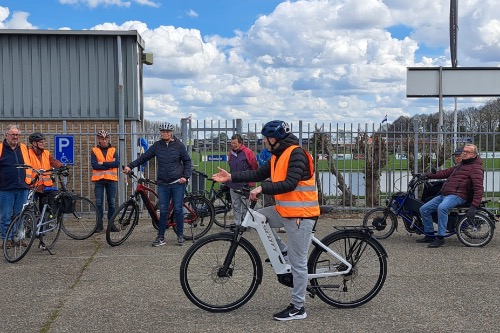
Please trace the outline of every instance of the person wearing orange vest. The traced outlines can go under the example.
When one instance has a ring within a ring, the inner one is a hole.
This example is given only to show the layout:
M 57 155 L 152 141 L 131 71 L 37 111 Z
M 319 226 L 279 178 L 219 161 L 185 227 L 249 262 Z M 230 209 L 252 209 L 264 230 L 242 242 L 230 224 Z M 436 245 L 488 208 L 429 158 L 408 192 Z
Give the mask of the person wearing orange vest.
M 34 132 L 29 137 L 29 142 L 31 146 L 28 151 L 29 153 L 31 164 L 37 170 L 41 169 L 48 170 L 52 167 L 55 168 L 60 168 L 63 164 L 52 156 L 49 151 L 45 148 L 46 138 L 43 134 L 39 132 Z M 45 188 L 54 186 L 53 182 L 49 174 L 44 174 L 40 178 L 35 185 L 38 198 L 40 200 Z
M 96 134 L 98 142 L 97 146 L 92 148 L 91 157 L 92 175 L 91 180 L 94 184 L 95 203 L 99 214 L 98 224 L 96 229 L 96 233 L 99 233 L 103 231 L 104 205 L 104 191 L 106 192 L 107 206 L 107 217 L 108 223 L 115 211 L 116 207 L 116 196 L 118 180 L 118 168 L 120 164 L 118 152 L 116 148 L 111 146 L 110 141 L 110 134 L 103 130 Z
M 276 205 L 262 208 L 257 211 L 265 216 L 269 225 L 273 228 L 284 227 L 287 235 L 288 245 L 283 242 L 273 230 L 274 235 L 285 258 L 289 260 L 293 277 L 293 287 L 291 293 L 291 303 L 284 310 L 273 315 L 273 319 L 281 321 L 303 319 L 307 317 L 304 305 L 308 280 L 307 257 L 314 225 L 320 213 L 317 188 L 315 181 L 314 164 L 311 155 L 299 146 L 299 139 L 291 133 L 289 125 L 285 121 L 275 120 L 265 124 L 261 131 L 266 147 L 272 154 L 271 159 L 257 169 L 230 173 L 220 167 L 218 173 L 213 175 L 212 179 L 218 182 L 261 182 L 261 186 L 257 187 L 250 192 L 250 200 L 256 200 L 259 194 L 274 195 Z M 271 182 L 262 182 L 270 176 Z
M 6 235 L 7 229 L 11 221 L 11 217 L 17 215 L 21 210 L 23 205 L 27 200 L 29 184 L 31 184 L 32 179 L 31 177 L 32 173 L 30 169 L 17 168 L 16 165 L 21 164 L 30 164 L 28 149 L 25 144 L 19 142 L 20 131 L 16 125 L 7 125 L 5 132 L 5 137 L 2 143 L 0 143 L 0 219 L 1 237 L 4 242 L 7 242 L 6 246 L 9 248 L 14 246 L 12 235 Z

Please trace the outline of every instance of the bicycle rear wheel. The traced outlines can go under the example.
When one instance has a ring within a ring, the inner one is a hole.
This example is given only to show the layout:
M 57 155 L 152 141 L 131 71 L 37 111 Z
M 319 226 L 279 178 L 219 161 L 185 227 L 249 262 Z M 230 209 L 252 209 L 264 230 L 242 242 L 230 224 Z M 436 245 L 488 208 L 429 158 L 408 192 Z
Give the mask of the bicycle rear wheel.
M 249 301 L 256 291 L 262 279 L 262 263 L 256 250 L 246 239 L 241 238 L 230 264 L 226 276 L 220 276 L 219 271 L 223 265 L 233 241 L 234 235 L 227 233 L 209 235 L 201 239 L 192 245 L 184 255 L 180 268 L 180 281 L 183 291 L 191 302 L 201 309 L 212 312 L 227 312 L 237 309 Z
M 378 207 L 367 212 L 363 220 L 363 226 L 372 226 L 376 229 L 373 229 L 373 237 L 379 239 L 383 239 L 387 238 L 392 235 L 396 227 L 397 219 L 395 215 L 391 211 L 387 212 L 387 208 Z
M 215 197 L 213 203 L 215 214 L 215 216 L 214 223 L 220 227 L 224 228 L 228 226 L 227 221 L 228 212 L 229 214 L 231 211 L 231 202 L 229 201 L 224 200 L 219 197 Z
M 14 263 L 22 259 L 28 252 L 32 245 L 35 238 L 36 224 L 36 219 L 35 214 L 31 211 L 24 211 L 13 220 L 6 231 L 6 238 L 3 244 L 3 251 L 5 259 L 10 263 Z
M 456 228 L 457 236 L 461 243 L 467 246 L 472 247 L 481 247 L 486 245 L 490 242 L 493 237 L 494 231 L 494 224 L 486 214 L 480 213 L 478 212 L 474 217 L 473 221 L 470 220 L 465 216 L 460 220 Z
M 64 214 L 60 213 L 51 219 L 45 224 L 41 228 L 40 234 L 39 236 L 41 244 L 45 245 L 46 249 L 52 249 L 60 234 L 61 227 L 62 223 L 63 215 Z
M 184 212 L 183 239 L 189 240 L 198 239 L 205 235 L 210 229 L 215 219 L 215 215 L 214 208 L 210 200 L 203 196 L 188 195 L 184 199 L 184 203 L 183 208 Z
M 376 240 L 359 231 L 339 231 L 326 236 L 321 242 L 342 257 L 352 265 L 352 269 L 346 274 L 328 277 L 311 279 L 311 292 L 318 295 L 320 299 L 329 304 L 341 308 L 351 308 L 359 306 L 373 299 L 381 289 L 387 276 L 387 260 L 385 251 Z M 309 257 L 308 268 L 310 274 L 343 271 L 347 269 L 346 265 L 322 249 L 317 245 Z
M 97 227 L 98 219 L 98 213 L 95 204 L 87 198 L 79 196 L 74 196 L 75 204 L 73 213 L 64 213 L 63 215 L 62 228 L 66 235 L 77 240 L 83 240 L 93 235 Z
M 113 246 L 117 246 L 123 243 L 130 235 L 138 222 L 139 216 L 139 210 L 137 205 L 134 200 L 130 200 L 123 203 L 116 211 L 109 222 L 106 231 L 106 240 L 109 245 Z

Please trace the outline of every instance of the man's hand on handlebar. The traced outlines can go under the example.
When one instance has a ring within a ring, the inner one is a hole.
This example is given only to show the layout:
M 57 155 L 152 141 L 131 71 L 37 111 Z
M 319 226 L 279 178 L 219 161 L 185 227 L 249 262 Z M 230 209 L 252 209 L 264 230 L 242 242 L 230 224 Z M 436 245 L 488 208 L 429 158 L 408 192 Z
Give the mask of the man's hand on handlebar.
M 127 166 L 126 165 L 123 169 L 123 173 L 127 174 L 127 175 L 131 173 L 132 170 Z
M 225 170 L 219 167 L 218 168 L 219 172 L 213 175 L 212 178 L 214 181 L 219 182 L 224 182 L 231 181 L 231 174 Z
M 258 198 L 262 192 L 262 188 L 263 187 L 259 186 L 254 189 L 250 191 L 249 199 L 253 201 L 257 201 L 258 199 Z

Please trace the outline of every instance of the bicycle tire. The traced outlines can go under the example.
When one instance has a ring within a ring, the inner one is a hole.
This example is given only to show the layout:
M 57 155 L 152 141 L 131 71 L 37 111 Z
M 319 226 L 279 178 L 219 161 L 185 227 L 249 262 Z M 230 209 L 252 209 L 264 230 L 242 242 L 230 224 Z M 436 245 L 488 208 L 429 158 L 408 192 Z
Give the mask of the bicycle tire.
M 13 235 L 14 246 L 9 248 L 7 244 L 7 240 L 4 240 L 3 245 L 3 252 L 6 260 L 11 263 L 17 262 L 23 258 L 27 254 L 31 247 L 35 238 L 36 224 L 36 215 L 30 210 L 26 210 L 13 220 L 6 231 L 6 235 Z
M 373 236 L 377 239 L 385 239 L 392 235 L 396 228 L 397 220 L 396 216 L 390 211 L 387 214 L 387 208 L 380 207 L 371 210 L 366 213 L 363 219 L 363 226 L 368 227 L 374 226 L 373 232 Z
M 233 242 L 234 235 L 230 233 L 219 233 L 210 235 L 200 239 L 189 248 L 182 259 L 180 269 L 180 283 L 185 294 L 194 305 L 206 311 L 218 313 L 232 311 L 242 306 L 252 298 L 262 280 L 263 269 L 261 260 L 256 250 L 251 243 L 244 238 L 240 238 L 235 254 L 231 261 L 229 277 L 217 277 L 217 272 L 222 265 Z
M 359 231 L 338 231 L 325 237 L 321 242 L 347 260 L 352 266 L 351 272 L 343 275 L 311 279 L 311 287 L 313 291 L 320 299 L 326 303 L 339 308 L 351 308 L 361 306 L 376 296 L 384 284 L 387 274 L 387 257 L 385 251 L 378 241 Z M 346 269 L 345 265 L 319 247 L 315 247 L 308 260 L 308 269 L 310 274 L 328 271 L 341 271 Z
M 474 217 L 474 221 L 470 221 L 465 215 L 461 218 L 456 228 L 457 237 L 461 243 L 469 247 L 482 247 L 488 244 L 492 240 L 494 232 L 494 224 L 491 220 L 486 214 L 477 212 Z
M 120 206 L 113 215 L 107 226 L 106 231 L 106 239 L 107 243 L 111 246 L 117 246 L 122 244 L 131 234 L 138 222 L 139 218 L 139 210 L 138 206 L 136 202 L 132 200 L 128 200 L 121 205 Z
M 214 211 L 215 215 L 214 223 L 218 226 L 224 228 L 228 226 L 226 222 L 227 222 L 227 217 L 228 213 L 230 213 L 232 209 L 231 207 L 231 203 L 229 203 L 225 200 L 217 196 L 212 200 L 211 201 L 214 207 Z M 222 220 L 217 216 L 223 215 Z
M 44 244 L 47 249 L 52 249 L 59 237 L 62 226 L 63 213 L 59 213 L 52 221 L 42 226 L 42 229 L 47 231 L 39 235 L 40 241 Z
M 183 207 L 184 215 L 183 238 L 187 240 L 196 240 L 208 233 L 214 222 L 215 216 L 214 208 L 210 200 L 203 196 L 190 195 L 185 197 Z M 172 213 L 171 219 L 174 218 Z
M 62 228 L 66 235 L 73 239 L 80 240 L 86 239 L 93 235 L 97 228 L 98 218 L 99 214 L 95 205 L 92 201 L 87 198 L 78 195 L 74 197 L 75 203 L 73 213 L 63 213 Z

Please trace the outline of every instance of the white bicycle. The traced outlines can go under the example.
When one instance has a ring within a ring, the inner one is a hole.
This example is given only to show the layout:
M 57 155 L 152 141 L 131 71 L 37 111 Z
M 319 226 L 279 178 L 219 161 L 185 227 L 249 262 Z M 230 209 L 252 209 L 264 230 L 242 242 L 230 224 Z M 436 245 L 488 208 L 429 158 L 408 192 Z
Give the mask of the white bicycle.
M 247 210 L 245 218 L 241 225 L 228 232 L 214 234 L 201 238 L 188 249 L 183 258 L 180 269 L 180 282 L 184 292 L 190 301 L 201 309 L 212 312 L 227 312 L 239 308 L 251 299 L 262 280 L 263 268 L 261 259 L 256 249 L 243 235 L 250 227 L 256 229 L 280 283 L 292 288 L 293 282 L 290 266 L 283 257 L 270 226 L 266 221 L 266 217 L 254 210 L 252 204 Z M 320 240 L 315 237 L 316 224 L 312 232 L 312 250 L 308 259 L 309 283 L 307 290 L 311 297 L 317 296 L 326 303 L 341 308 L 350 308 L 360 306 L 375 297 L 381 289 L 387 276 L 387 253 L 380 243 L 372 236 L 372 228 L 362 226 L 336 227 L 337 231 L 330 234 Z M 322 212 L 329 211 L 332 207 L 322 206 Z

